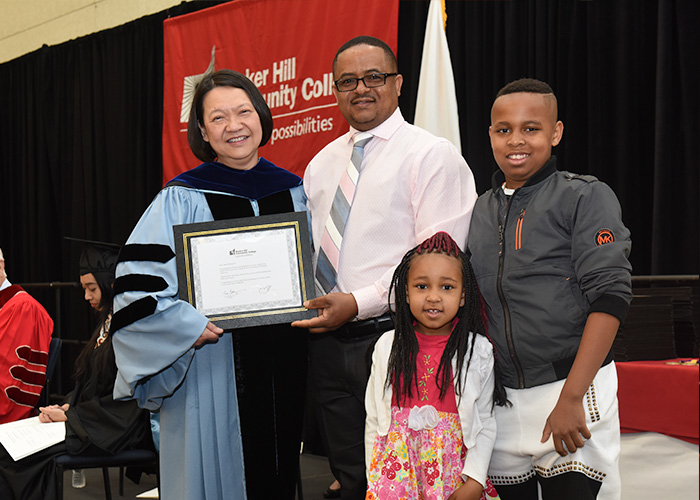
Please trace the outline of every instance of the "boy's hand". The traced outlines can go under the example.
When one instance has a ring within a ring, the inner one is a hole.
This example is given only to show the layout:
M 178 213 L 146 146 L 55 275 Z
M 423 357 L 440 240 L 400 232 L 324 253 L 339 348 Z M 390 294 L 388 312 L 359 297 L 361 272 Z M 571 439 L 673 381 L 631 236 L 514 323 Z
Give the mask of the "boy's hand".
M 447 500 L 479 500 L 481 496 L 483 490 L 483 486 L 478 482 L 470 477 L 465 482 L 461 487 L 456 490 L 449 496 Z
M 573 453 L 579 448 L 584 446 L 584 439 L 589 439 L 591 434 L 585 423 L 585 414 L 581 400 L 568 400 L 560 398 L 547 420 L 543 432 L 541 442 L 543 443 L 547 441 L 552 434 L 556 452 L 561 456 L 566 456 L 569 452 Z
M 552 434 L 556 451 L 562 456 L 572 453 L 584 445 L 583 439 L 590 439 L 591 434 L 586 425 L 583 404 L 583 399 L 596 374 L 600 368 L 611 348 L 619 326 L 619 321 L 616 317 L 600 312 L 593 312 L 588 316 L 576 357 L 559 397 L 556 405 L 546 421 L 541 441 L 543 444 Z

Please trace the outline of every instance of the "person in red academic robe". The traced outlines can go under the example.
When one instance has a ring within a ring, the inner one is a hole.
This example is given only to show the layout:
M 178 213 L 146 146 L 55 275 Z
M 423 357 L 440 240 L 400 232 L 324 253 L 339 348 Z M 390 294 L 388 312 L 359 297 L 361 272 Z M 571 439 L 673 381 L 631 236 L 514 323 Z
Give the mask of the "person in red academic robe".
M 53 321 L 43 307 L 19 285 L 12 285 L 7 278 L 3 254 L 0 249 L 0 423 L 15 421 L 28 417 L 37 404 L 45 381 L 49 347 L 53 330 Z

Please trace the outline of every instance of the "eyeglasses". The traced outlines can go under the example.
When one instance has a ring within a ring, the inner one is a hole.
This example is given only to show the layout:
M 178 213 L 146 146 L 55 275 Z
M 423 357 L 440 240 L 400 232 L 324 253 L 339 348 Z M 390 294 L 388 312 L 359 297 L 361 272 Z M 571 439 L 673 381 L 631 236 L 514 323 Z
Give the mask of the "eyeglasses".
M 336 87 L 339 92 L 348 92 L 356 89 L 361 80 L 365 86 L 369 88 L 374 88 L 384 86 L 386 82 L 386 77 L 397 76 L 399 73 L 372 73 L 361 78 L 350 77 L 348 78 L 342 78 L 334 82 Z

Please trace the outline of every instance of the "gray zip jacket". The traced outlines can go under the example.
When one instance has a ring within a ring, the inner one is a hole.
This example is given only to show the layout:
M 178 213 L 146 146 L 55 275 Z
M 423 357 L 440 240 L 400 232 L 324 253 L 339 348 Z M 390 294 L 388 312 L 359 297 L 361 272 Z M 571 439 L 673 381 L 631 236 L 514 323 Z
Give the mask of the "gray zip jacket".
M 488 333 L 496 347 L 496 360 L 504 386 L 514 388 L 528 388 L 566 378 L 573 363 L 588 315 L 592 312 L 606 312 L 623 321 L 631 300 L 631 266 L 627 258 L 631 249 L 630 232 L 622 223 L 619 203 L 611 188 L 595 178 L 556 170 L 556 159 L 553 155 L 550 160 L 510 197 L 505 196 L 501 187 L 505 177 L 500 170 L 493 175 L 493 188 L 480 196 L 475 206 L 468 239 L 468 250 L 480 289 L 486 302 L 489 319 Z

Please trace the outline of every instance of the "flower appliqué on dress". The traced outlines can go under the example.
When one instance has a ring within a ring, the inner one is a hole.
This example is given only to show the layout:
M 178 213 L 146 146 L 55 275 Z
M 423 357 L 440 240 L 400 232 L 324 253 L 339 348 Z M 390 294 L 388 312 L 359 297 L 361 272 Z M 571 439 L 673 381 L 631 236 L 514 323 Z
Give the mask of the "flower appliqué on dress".
M 418 387 L 421 394 L 420 401 L 428 400 L 428 387 L 427 383 L 431 376 L 434 376 L 435 371 L 435 367 L 429 365 L 433 364 L 431 360 L 431 355 L 425 354 L 423 356 L 423 362 L 425 370 L 423 374 L 418 381 Z

